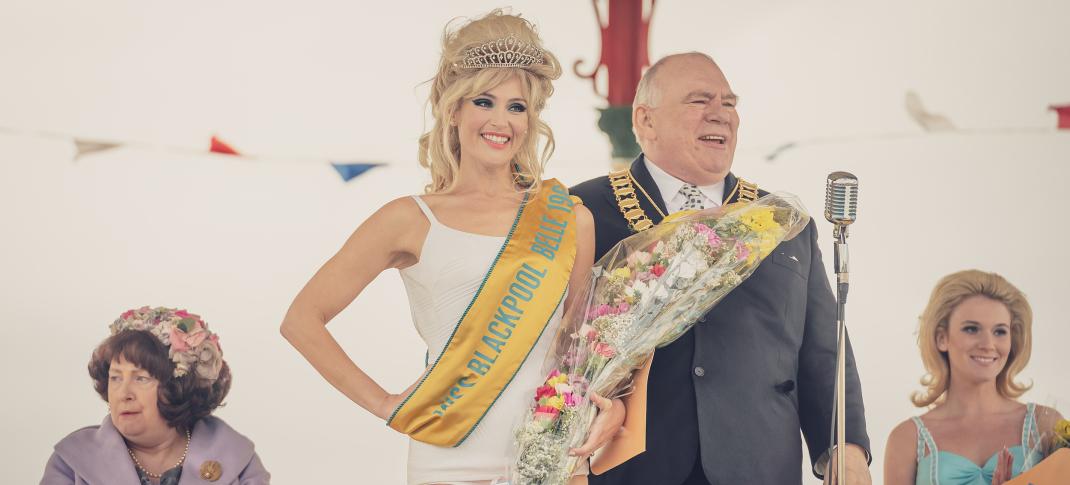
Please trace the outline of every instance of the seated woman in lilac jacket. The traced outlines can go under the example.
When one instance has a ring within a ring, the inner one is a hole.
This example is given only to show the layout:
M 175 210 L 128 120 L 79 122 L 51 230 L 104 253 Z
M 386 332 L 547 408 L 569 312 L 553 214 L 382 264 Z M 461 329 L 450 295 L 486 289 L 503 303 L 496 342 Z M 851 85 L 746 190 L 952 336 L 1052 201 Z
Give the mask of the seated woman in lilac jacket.
M 41 485 L 188 485 L 195 484 L 258 485 L 270 483 L 270 476 L 255 453 L 253 443 L 221 420 L 210 415 L 223 401 L 231 385 L 229 366 L 223 361 L 218 339 L 198 316 L 182 310 L 144 307 L 123 313 L 111 326 L 111 336 L 96 348 L 89 363 L 89 372 L 96 390 L 108 403 L 109 413 L 100 425 L 87 427 L 74 432 L 59 442 L 47 464 Z

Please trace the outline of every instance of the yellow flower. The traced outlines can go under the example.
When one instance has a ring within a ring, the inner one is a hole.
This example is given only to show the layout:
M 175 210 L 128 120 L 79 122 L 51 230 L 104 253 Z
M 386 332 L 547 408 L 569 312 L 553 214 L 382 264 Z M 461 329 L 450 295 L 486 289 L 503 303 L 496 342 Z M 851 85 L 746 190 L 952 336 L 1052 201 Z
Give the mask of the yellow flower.
M 563 397 L 559 396 L 554 396 L 546 399 L 546 405 L 560 410 L 564 407 L 564 401 Z
M 612 276 L 624 279 L 630 278 L 631 274 L 630 269 L 626 267 L 616 268 L 612 273 Z
M 568 374 L 560 374 L 548 380 L 547 381 L 547 385 L 552 387 L 558 384 L 563 383 L 568 383 Z
M 749 211 L 741 217 L 742 222 L 749 228 L 754 231 L 767 231 L 779 226 L 774 219 L 772 208 L 765 207 L 756 209 Z
M 770 234 L 765 234 L 762 238 L 759 247 L 762 255 L 768 255 L 774 250 L 777 245 L 777 238 Z
M 1066 441 L 1070 441 L 1070 420 L 1063 419 L 1063 420 L 1058 421 L 1055 427 L 1055 433 L 1061 438 Z
M 771 232 L 761 234 L 757 243 L 751 242 L 747 243 L 748 252 L 747 259 L 747 264 L 753 264 L 759 256 L 764 257 L 768 256 L 776 247 L 780 231 L 769 231 Z

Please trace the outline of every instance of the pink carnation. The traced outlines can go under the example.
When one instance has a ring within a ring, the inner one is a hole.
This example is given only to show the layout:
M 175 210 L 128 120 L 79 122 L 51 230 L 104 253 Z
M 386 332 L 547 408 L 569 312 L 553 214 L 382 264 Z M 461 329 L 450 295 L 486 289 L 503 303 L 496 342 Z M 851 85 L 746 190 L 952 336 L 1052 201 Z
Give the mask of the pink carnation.
M 536 416 L 543 415 L 548 415 L 552 417 L 556 417 L 560 412 L 559 410 L 551 406 L 537 406 L 535 410 Z
M 590 319 L 592 319 L 607 315 L 611 313 L 611 307 L 606 304 L 600 304 L 590 310 L 588 317 Z
M 578 405 L 580 401 L 579 397 L 572 393 L 564 393 L 563 396 L 565 405 L 569 407 L 574 407 Z
M 585 324 L 580 326 L 578 330 L 578 336 L 585 337 L 587 342 L 591 342 L 598 338 L 598 332 L 590 325 Z
M 651 257 L 650 253 L 642 251 L 637 251 L 628 255 L 626 259 L 628 266 L 633 267 L 640 265 L 644 265 L 650 262 Z
M 711 247 L 719 247 L 722 243 L 721 239 L 715 232 L 711 231 L 711 232 L 707 233 L 707 237 L 708 243 Z
M 608 344 L 604 342 L 600 342 L 596 344 L 595 343 L 594 352 L 602 356 L 608 358 L 613 358 L 616 354 L 615 350 Z
M 749 250 L 745 244 L 740 241 L 736 241 L 735 248 L 736 252 L 736 256 L 738 260 L 744 260 L 748 258 L 749 254 Z
M 535 400 L 537 401 L 545 397 L 551 397 L 557 395 L 556 390 L 552 387 L 544 385 L 538 388 L 536 392 Z
M 653 266 L 650 271 L 655 277 L 661 277 L 664 273 L 666 269 L 664 266 L 659 263 Z

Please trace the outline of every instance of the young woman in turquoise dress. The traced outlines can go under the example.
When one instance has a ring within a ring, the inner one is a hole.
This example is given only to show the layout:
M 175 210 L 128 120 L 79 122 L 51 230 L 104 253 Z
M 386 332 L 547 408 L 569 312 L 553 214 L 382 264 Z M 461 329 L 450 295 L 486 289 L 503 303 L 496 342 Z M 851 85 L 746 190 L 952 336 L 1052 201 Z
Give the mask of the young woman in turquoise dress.
M 920 319 L 919 345 L 927 373 L 921 383 L 928 388 L 911 399 L 917 407 L 930 407 L 929 411 L 900 423 L 889 436 L 884 466 L 884 485 L 1000 485 L 1035 465 L 1048 454 L 1048 436 L 1061 415 L 1053 409 L 1031 403 L 1022 403 L 1017 399 L 1030 387 L 1014 380 L 1030 360 L 1032 311 L 1024 295 L 1000 275 L 976 270 L 966 270 L 946 276 L 936 286 Z

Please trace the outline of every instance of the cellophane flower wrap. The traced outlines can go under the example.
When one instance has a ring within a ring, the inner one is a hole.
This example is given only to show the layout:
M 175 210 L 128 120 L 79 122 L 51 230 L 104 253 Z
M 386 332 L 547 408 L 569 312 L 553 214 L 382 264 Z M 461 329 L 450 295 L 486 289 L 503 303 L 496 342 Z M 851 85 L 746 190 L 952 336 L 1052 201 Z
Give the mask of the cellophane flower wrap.
M 632 372 L 645 363 L 657 347 L 667 345 L 682 335 L 717 302 L 744 281 L 782 241 L 793 238 L 804 229 L 810 218 L 800 201 L 789 193 L 768 194 L 752 202 L 726 205 L 720 208 L 677 213 L 652 228 L 621 241 L 595 264 L 584 295 L 578 295 L 562 323 L 545 363 L 546 379 L 533 396 L 530 409 L 516 431 L 515 459 L 510 482 L 515 485 L 564 484 L 575 472 L 580 459 L 568 456 L 568 449 L 580 446 L 585 440 L 598 408 L 586 398 L 591 391 L 610 398 L 630 386 Z
M 1052 451 L 1063 448 L 1070 448 L 1070 420 L 1062 419 L 1057 421 L 1055 428 L 1051 431 L 1052 435 Z

